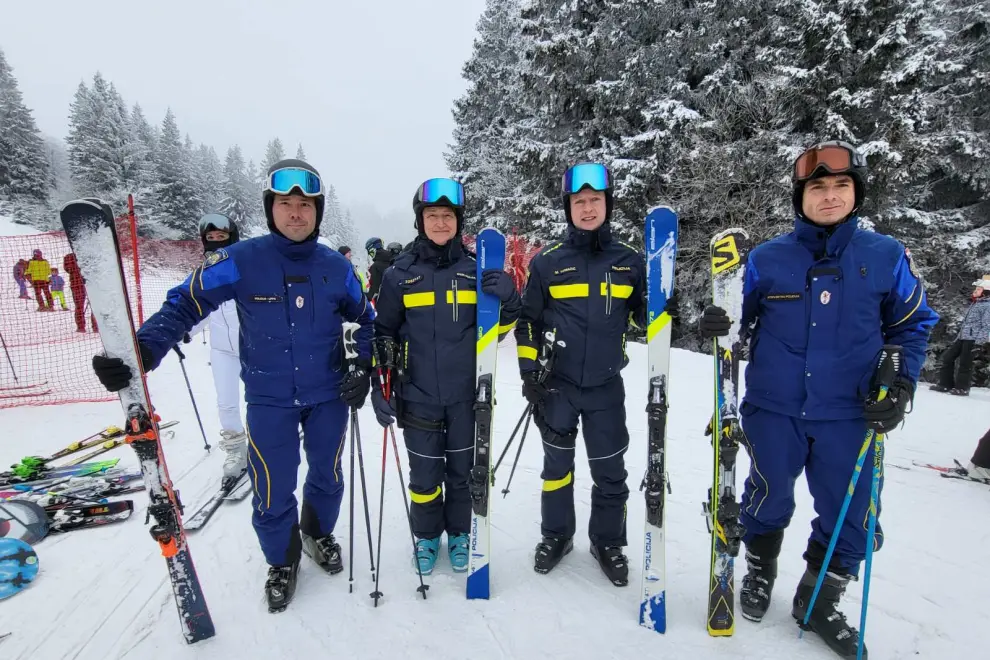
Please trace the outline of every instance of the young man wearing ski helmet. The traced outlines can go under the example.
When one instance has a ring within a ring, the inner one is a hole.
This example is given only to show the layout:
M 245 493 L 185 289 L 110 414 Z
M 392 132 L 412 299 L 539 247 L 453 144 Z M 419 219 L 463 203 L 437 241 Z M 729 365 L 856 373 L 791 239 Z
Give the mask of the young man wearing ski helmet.
M 574 488 L 575 444 L 580 419 L 592 478 L 591 512 L 589 527 L 591 552 L 610 581 L 618 587 L 628 584 L 628 561 L 622 551 L 627 544 L 625 507 L 629 492 L 623 457 L 630 441 L 625 419 L 625 393 L 620 371 L 626 364 L 625 334 L 631 313 L 645 323 L 645 261 L 643 253 L 611 236 L 610 221 L 613 205 L 613 182 L 610 170 L 601 163 L 578 163 L 563 174 L 561 193 L 569 231 L 566 240 L 549 245 L 532 259 L 521 312 L 515 335 L 525 398 L 534 406 L 533 418 L 543 438 L 542 539 L 535 549 L 535 571 L 548 574 L 572 548 L 575 531 Z M 546 331 L 555 331 L 556 346 L 555 365 L 545 382 L 541 382 L 537 357 Z
M 240 357 L 247 404 L 248 470 L 253 486 L 253 524 L 269 569 L 265 592 L 270 612 L 284 611 L 294 594 L 301 553 L 309 555 L 321 568 L 335 575 L 344 569 L 340 546 L 333 536 L 344 488 L 340 459 L 349 407 L 360 407 L 368 395 L 374 313 L 363 294 L 349 262 L 342 255 L 316 242 L 325 204 L 324 184 L 315 169 L 303 161 L 292 159 L 273 164 L 266 177 L 262 199 L 270 233 L 213 251 L 184 283 L 170 291 L 163 306 L 137 333 L 144 368 L 153 370 L 183 335 L 227 300 L 235 300 L 240 320 Z M 132 373 L 119 359 L 95 356 L 94 369 L 110 392 L 124 388 Z M 341 338 L 343 321 L 357 322 L 361 327 L 356 334 L 359 369 L 345 371 Z M 300 512 L 295 496 L 301 444 L 306 453 L 308 466 Z
M 232 299 L 220 304 L 217 310 L 209 314 L 208 318 L 198 323 L 188 335 L 187 339 L 201 332 L 209 323 L 210 335 L 210 364 L 214 380 L 219 420 L 221 426 L 219 446 L 226 454 L 223 466 L 222 482 L 224 489 L 231 489 L 247 469 L 247 438 L 241 419 L 239 339 L 239 324 L 236 302 Z M 205 255 L 230 246 L 239 241 L 238 226 L 227 216 L 211 212 L 200 219 L 198 228 Z
M 426 180 L 417 190 L 412 203 L 418 237 L 409 249 L 402 252 L 384 274 L 378 298 L 375 339 L 378 363 L 390 374 L 391 393 L 383 392 L 377 376 L 373 377 L 372 401 L 379 424 L 386 426 L 397 421 L 404 434 L 410 467 L 411 522 L 416 541 L 416 561 L 423 574 L 431 574 L 440 550 L 442 535 L 446 531 L 449 560 L 455 573 L 468 569 L 468 546 L 471 505 L 468 481 L 473 461 L 477 298 L 475 257 L 465 250 L 461 237 L 464 214 L 464 191 L 460 182 L 443 178 Z M 521 301 L 508 273 L 494 269 L 483 272 L 482 290 L 502 300 L 499 337 L 506 335 L 518 316 Z
M 385 248 L 382 239 L 377 237 L 372 237 L 367 240 L 365 246 L 367 252 L 372 262 L 369 268 L 369 299 L 376 301 L 381 285 L 383 277 L 385 271 L 391 264 L 393 256 L 391 252 Z
M 905 247 L 891 237 L 858 228 L 858 213 L 865 201 L 867 161 L 851 144 L 836 141 L 814 145 L 795 160 L 792 173 L 795 229 L 750 251 L 745 275 L 741 326 L 752 329 L 745 397 L 739 412 L 752 467 L 742 496 L 740 521 L 744 526 L 748 571 L 739 595 L 744 618 L 760 622 L 769 607 L 783 535 L 795 509 L 794 487 L 804 470 L 817 513 L 804 557 L 808 565 L 793 599 L 792 616 L 803 621 L 819 572 L 828 571 L 808 623 L 840 657 L 856 657 L 858 634 L 836 607 L 850 580 L 856 579 L 869 542 L 878 550 L 885 540 L 878 524 L 875 540 L 867 539 L 867 519 L 870 500 L 869 478 L 859 480 L 829 565 L 822 565 L 867 429 L 887 434 L 900 424 L 911 401 L 925 356 L 929 334 L 939 317 L 927 304 L 925 291 Z M 882 345 L 893 344 L 904 347 L 902 370 L 884 401 L 868 400 L 873 376 Z M 727 335 L 731 322 L 725 311 L 713 306 L 706 308 L 699 328 L 704 338 Z M 872 443 L 865 465 L 872 463 Z

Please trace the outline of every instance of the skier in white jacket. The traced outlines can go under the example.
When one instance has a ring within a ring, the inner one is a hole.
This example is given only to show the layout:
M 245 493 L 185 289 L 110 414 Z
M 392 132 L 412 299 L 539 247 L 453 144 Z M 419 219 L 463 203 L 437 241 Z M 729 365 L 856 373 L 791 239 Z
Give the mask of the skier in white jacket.
M 210 358 L 214 381 L 221 432 L 220 448 L 227 454 L 223 465 L 223 484 L 230 487 L 246 472 L 247 458 L 247 438 L 241 416 L 239 337 L 239 321 L 235 301 L 230 299 L 192 329 L 191 335 L 199 334 L 209 323 L 211 351 Z M 199 231 L 206 255 L 237 242 L 239 235 L 236 223 L 223 214 L 212 213 L 203 216 L 199 224 Z

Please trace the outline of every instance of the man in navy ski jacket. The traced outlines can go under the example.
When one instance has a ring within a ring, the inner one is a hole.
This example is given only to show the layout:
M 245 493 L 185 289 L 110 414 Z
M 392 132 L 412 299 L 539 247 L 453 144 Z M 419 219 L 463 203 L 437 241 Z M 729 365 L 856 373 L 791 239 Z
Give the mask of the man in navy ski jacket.
M 819 571 L 828 571 L 809 623 L 840 656 L 855 657 L 856 632 L 835 608 L 847 582 L 856 577 L 866 552 L 870 477 L 860 478 L 828 567 L 822 565 L 867 429 L 887 434 L 900 424 L 911 401 L 924 362 L 929 334 L 939 317 L 927 304 L 924 286 L 912 263 L 910 251 L 891 237 L 858 228 L 857 212 L 866 193 L 866 159 L 848 143 L 830 141 L 807 150 L 794 164 L 793 204 L 797 215 L 793 231 L 752 249 L 746 266 L 741 327 L 751 328 L 745 397 L 739 412 L 752 465 L 741 503 L 749 572 L 739 596 L 745 618 L 760 621 L 768 608 L 783 534 L 795 510 L 794 487 L 804 470 L 817 512 L 806 552 L 807 570 L 795 594 L 793 616 L 803 620 Z M 871 399 L 871 382 L 883 344 L 903 346 L 902 369 L 884 402 Z M 701 322 L 701 334 L 707 338 L 728 334 L 729 318 L 721 308 L 709 306 Z M 879 550 L 885 538 L 878 524 L 874 548 Z M 872 443 L 864 465 L 872 464 Z
M 333 536 L 344 488 L 340 462 L 349 406 L 360 407 L 368 395 L 374 313 L 347 258 L 316 241 L 325 201 L 322 182 L 314 169 L 303 161 L 287 160 L 271 166 L 263 199 L 270 233 L 217 250 L 180 285 L 170 291 L 163 306 L 137 332 L 144 369 L 155 369 L 187 331 L 228 300 L 235 299 L 240 323 L 240 359 L 247 404 L 248 472 L 253 485 L 253 523 L 270 570 L 266 589 L 270 611 L 281 611 L 292 598 L 300 555 L 303 551 L 331 574 L 343 570 L 340 547 Z M 341 328 L 344 320 L 361 324 L 356 334 L 359 370 L 352 372 L 345 370 Z M 93 365 L 107 387 L 121 389 L 130 377 L 110 360 L 97 355 Z M 300 517 L 295 495 L 302 437 L 308 465 Z

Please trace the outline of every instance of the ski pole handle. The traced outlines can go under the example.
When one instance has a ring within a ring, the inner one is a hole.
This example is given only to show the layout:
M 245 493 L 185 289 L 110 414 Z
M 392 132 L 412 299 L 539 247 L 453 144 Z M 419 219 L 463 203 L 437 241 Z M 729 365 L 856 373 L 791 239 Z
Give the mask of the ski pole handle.
M 873 389 L 876 393 L 876 400 L 883 400 L 899 374 L 903 355 L 903 348 L 898 345 L 884 345 L 881 350 L 873 381 Z
M 181 349 L 179 347 L 177 343 L 173 348 L 173 349 L 177 354 L 180 360 L 184 360 L 185 356 Z

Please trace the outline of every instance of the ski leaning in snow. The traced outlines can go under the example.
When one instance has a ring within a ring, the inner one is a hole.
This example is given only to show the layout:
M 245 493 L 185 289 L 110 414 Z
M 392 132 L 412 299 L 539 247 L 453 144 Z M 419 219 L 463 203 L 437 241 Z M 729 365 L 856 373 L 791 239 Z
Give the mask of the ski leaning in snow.
M 475 423 L 474 465 L 470 473 L 469 488 L 471 497 L 470 554 L 465 596 L 469 599 L 488 599 L 490 595 L 490 506 L 492 482 L 492 445 L 494 413 L 494 391 L 501 306 L 499 298 L 481 291 L 484 270 L 494 269 L 503 270 L 505 262 L 505 236 L 496 229 L 486 228 L 479 233 L 476 240 L 477 274 L 477 331 Z
M 10 597 L 21 591 L 33 582 L 38 573 L 39 567 L 38 557 L 32 547 L 23 541 L 10 538 L 0 538 L 0 600 Z
M 668 404 L 671 331 L 671 318 L 666 309 L 673 293 L 675 264 L 678 234 L 678 220 L 674 211 L 667 207 L 658 207 L 650 211 L 646 218 L 644 239 L 647 257 L 647 296 L 648 377 L 649 389 L 647 410 L 648 424 L 648 442 L 647 469 L 641 489 L 645 491 L 646 511 L 641 599 L 639 620 L 641 625 L 661 633 L 666 632 L 665 585 L 665 560 L 664 515 L 665 493 L 669 486 L 666 473 L 666 424 Z
M 713 482 L 705 509 L 711 534 L 711 565 L 707 625 L 711 636 L 728 636 L 734 633 L 734 559 L 738 554 L 744 530 L 739 522 L 740 506 L 736 496 L 735 477 L 736 457 L 742 432 L 738 416 L 739 368 L 742 330 L 741 325 L 744 277 L 750 242 L 748 235 L 743 229 L 733 228 L 719 233 L 711 240 L 712 304 L 725 310 L 733 322 L 728 335 L 714 340 L 714 408 L 711 426 L 713 451 Z
M 219 489 L 194 513 L 184 522 L 183 527 L 188 532 L 198 530 L 206 524 L 225 501 L 237 501 L 246 497 L 251 492 L 251 488 L 242 488 L 245 482 L 249 482 L 246 469 L 236 478 L 222 482 Z M 233 497 L 236 492 L 237 497 Z
M 104 203 L 87 200 L 79 200 L 66 204 L 60 211 L 62 223 L 82 274 L 86 278 L 91 307 L 99 322 L 100 334 L 107 356 L 121 359 L 135 376 L 119 394 L 128 432 L 127 441 L 137 454 L 150 500 L 147 513 L 155 520 L 150 533 L 159 544 L 166 562 L 185 639 L 189 644 L 212 637 L 215 631 L 192 560 L 181 523 L 181 504 L 169 477 L 139 355 L 123 272 L 112 212 Z

